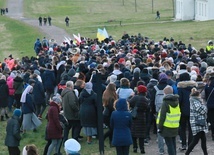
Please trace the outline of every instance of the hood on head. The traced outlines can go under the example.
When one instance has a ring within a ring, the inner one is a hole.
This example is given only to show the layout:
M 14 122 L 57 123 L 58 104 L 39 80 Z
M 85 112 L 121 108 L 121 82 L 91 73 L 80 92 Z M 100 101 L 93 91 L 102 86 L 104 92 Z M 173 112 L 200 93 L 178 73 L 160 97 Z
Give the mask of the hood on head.
M 119 111 L 128 111 L 128 108 L 126 99 L 118 99 L 118 101 L 116 103 L 116 110 Z
M 178 101 L 179 97 L 180 96 L 172 94 L 168 94 L 166 95 L 165 95 L 163 99 L 164 101 L 165 102 L 174 108 L 175 106 L 176 108 L 179 103 L 179 99 Z

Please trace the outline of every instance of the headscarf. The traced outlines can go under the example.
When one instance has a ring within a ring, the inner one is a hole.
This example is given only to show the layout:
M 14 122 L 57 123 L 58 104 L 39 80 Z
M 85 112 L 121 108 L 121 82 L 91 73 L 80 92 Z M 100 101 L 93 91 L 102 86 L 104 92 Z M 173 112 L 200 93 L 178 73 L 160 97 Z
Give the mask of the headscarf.
M 21 103 L 25 103 L 26 101 L 26 97 L 28 93 L 29 95 L 29 92 L 34 88 L 30 85 L 29 84 L 23 92 L 20 100 Z
M 92 88 L 92 83 L 91 82 L 87 82 L 85 85 L 85 90 L 90 94 L 91 94 Z

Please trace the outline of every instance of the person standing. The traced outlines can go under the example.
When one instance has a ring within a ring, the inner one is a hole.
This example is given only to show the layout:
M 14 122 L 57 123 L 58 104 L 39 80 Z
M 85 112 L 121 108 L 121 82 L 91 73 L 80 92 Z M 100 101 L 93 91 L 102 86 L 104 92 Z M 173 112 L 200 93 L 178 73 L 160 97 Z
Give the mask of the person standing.
M 113 144 L 116 148 L 117 155 L 129 155 L 129 149 L 131 144 L 133 143 L 131 133 L 132 118 L 131 114 L 128 110 L 128 104 L 126 100 L 121 98 L 115 101 L 115 108 L 116 110 L 112 112 L 112 113 L 110 121 L 111 128 L 113 129 L 113 133 L 112 146 Z
M 148 109 L 149 105 L 149 100 L 146 98 L 147 90 L 146 86 L 142 85 L 139 85 L 137 88 L 138 94 L 131 98 L 128 102 L 130 103 L 130 106 L 133 110 L 134 107 L 137 107 L 137 118 L 133 119 L 133 120 L 132 124 L 131 129 L 133 144 L 133 152 L 136 153 L 138 148 L 137 140 L 139 140 L 139 145 L 141 153 L 141 154 L 145 154 L 144 144 L 144 140 L 146 137 L 146 127 L 147 129 L 146 122 L 146 113 Z
M 206 141 L 206 134 L 204 134 L 208 132 L 208 126 L 206 121 L 207 115 L 207 109 L 206 105 L 204 105 L 200 96 L 200 92 L 195 88 L 192 88 L 190 96 L 190 123 L 193 135 L 193 139 L 188 147 L 187 151 L 186 151 L 185 155 L 189 155 L 192 151 L 199 141 L 200 138 L 201 140 L 201 147 L 203 151 L 204 155 L 208 155 Z M 197 124 L 198 119 L 199 120 L 203 120 L 204 124 L 202 125 Z
M 39 26 L 42 26 L 42 17 L 41 16 L 38 18 L 39 22 Z
M 49 26 L 51 26 L 51 22 L 52 18 L 49 16 L 48 15 L 48 20 Z
M 9 90 L 8 86 L 6 82 L 6 78 L 5 75 L 1 75 L 0 78 L 0 100 L 1 116 L 1 121 L 4 121 L 4 116 L 6 116 L 6 118 L 9 118 L 7 114 L 7 108 L 6 108 L 8 104 L 9 94 Z
M 21 106 L 20 100 L 22 95 L 24 84 L 23 77 L 22 79 L 21 75 L 19 71 L 16 73 L 16 77 L 14 79 L 13 88 L 15 89 L 14 96 L 15 94 L 16 108 L 20 108 Z
M 69 26 L 69 19 L 67 15 L 65 19 L 66 26 Z
M 162 137 L 164 137 L 168 150 L 168 154 L 171 155 L 176 155 L 176 136 L 178 135 L 178 131 L 180 118 L 180 113 L 181 115 L 179 104 L 179 99 L 178 101 L 179 96 L 173 94 L 173 88 L 169 85 L 164 88 L 164 93 L 165 95 L 163 99 L 163 103 L 161 107 L 159 114 L 158 112 L 157 125 L 158 131 Z
M 102 97 L 102 101 L 104 109 L 103 112 L 103 117 L 105 125 L 108 126 L 109 130 L 104 134 L 104 141 L 108 136 L 109 138 L 109 142 L 110 146 L 112 146 L 111 144 L 112 140 L 113 130 L 110 125 L 110 121 L 111 115 L 114 110 L 114 102 L 117 98 L 116 89 L 116 85 L 113 83 L 109 83 L 104 92 Z
M 66 87 L 62 92 L 61 94 L 62 98 L 62 105 L 64 113 L 65 118 L 68 120 L 68 125 L 65 127 L 64 132 L 63 142 L 65 142 L 68 138 L 69 132 L 72 127 L 72 138 L 78 140 L 78 139 L 80 132 L 81 128 L 79 116 L 79 102 L 77 97 L 76 96 L 73 87 L 74 89 L 74 85 L 72 81 L 67 81 L 66 83 Z
M 36 42 L 34 44 L 34 52 L 35 50 L 37 57 L 39 53 L 42 48 L 42 45 L 39 38 L 37 38 Z
M 59 114 L 60 112 L 61 102 L 62 102 L 60 98 L 56 96 L 55 95 L 52 99 L 52 101 L 50 103 L 50 107 L 48 111 L 48 116 L 47 133 L 47 138 L 51 140 L 51 143 L 48 149 L 47 155 L 51 155 L 52 152 L 55 147 L 55 153 L 57 154 L 60 147 L 60 146 L 62 139 L 62 135 L 63 129 L 61 125 L 60 124 Z
M 9 155 L 20 155 L 20 151 L 19 147 L 21 138 L 20 133 L 20 123 L 19 119 L 21 115 L 21 113 L 22 113 L 20 109 L 15 109 L 13 113 L 13 116 L 9 119 L 7 123 L 6 132 L 5 145 L 8 147 Z
M 92 136 L 98 135 L 97 134 L 97 95 L 92 89 L 92 84 L 91 82 L 87 82 L 85 85 L 85 87 L 81 92 L 79 97 L 80 107 L 80 118 L 81 126 L 83 127 L 84 131 L 84 133 L 87 137 L 87 143 L 90 144 L 92 143 Z
M 156 13 L 156 18 L 154 19 L 160 19 L 160 12 L 158 10 Z

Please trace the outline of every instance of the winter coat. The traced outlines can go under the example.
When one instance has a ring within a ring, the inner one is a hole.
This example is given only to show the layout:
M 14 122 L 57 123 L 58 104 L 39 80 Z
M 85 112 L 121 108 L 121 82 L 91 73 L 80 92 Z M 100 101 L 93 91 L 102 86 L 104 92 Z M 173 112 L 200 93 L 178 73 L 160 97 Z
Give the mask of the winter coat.
M 206 125 L 202 127 L 203 126 L 200 126 L 196 125 L 196 119 L 201 120 L 201 119 L 205 119 L 206 121 L 207 115 L 207 109 L 206 105 L 202 104 L 202 100 L 199 98 L 195 97 L 191 97 L 190 100 L 190 125 L 192 130 L 192 134 L 195 135 L 200 132 L 203 131 L 206 133 L 208 132 L 208 126 L 206 122 Z
M 62 98 L 62 107 L 63 105 L 64 116 L 65 116 L 67 120 L 79 120 L 79 103 L 78 99 L 75 94 L 74 91 L 68 88 L 65 88 L 62 92 L 61 94 Z
M 50 107 L 48 111 L 48 118 L 47 131 L 47 135 L 48 139 L 61 139 L 62 137 L 62 133 L 63 129 L 61 125 L 60 126 L 59 113 L 60 113 L 59 106 L 54 102 L 50 102 Z
M 17 76 L 14 78 L 13 88 L 15 89 L 15 93 L 13 94 L 22 94 L 24 87 L 23 79 L 21 77 Z
M 180 83 L 179 81 L 177 85 L 179 98 L 179 103 L 181 111 L 181 115 L 186 116 L 190 116 L 190 104 L 189 99 L 191 91 L 191 90 L 193 87 L 197 87 L 197 83 L 194 81 L 181 81 Z
M 37 78 L 34 78 L 34 79 L 36 82 L 33 88 L 33 93 L 34 103 L 37 104 L 41 104 L 45 103 L 45 93 L 43 85 L 40 81 L 39 82 Z
M 147 128 L 146 123 L 146 113 L 148 109 L 149 104 L 149 100 L 144 96 L 142 94 L 138 94 L 140 95 L 137 95 L 133 97 L 129 100 L 130 106 L 132 108 L 134 108 L 136 106 L 138 107 L 137 112 L 137 118 L 133 120 L 131 128 L 132 137 L 143 138 L 147 137 L 146 136 L 146 132 Z
M 112 144 L 115 146 L 128 146 L 132 144 L 133 143 L 131 134 L 131 130 L 132 118 L 130 111 L 129 113 L 128 110 L 127 104 L 122 104 L 118 102 L 116 105 L 116 110 L 113 112 L 112 113 L 110 123 L 110 125 L 113 130 L 113 135 Z
M 7 79 L 7 83 L 9 90 L 9 95 L 12 95 L 10 96 L 14 95 L 15 91 L 15 89 L 13 87 L 14 80 L 10 75 Z
M 176 137 L 178 134 L 178 128 L 169 128 L 162 125 L 164 124 L 166 117 L 167 113 L 170 113 L 170 110 L 169 105 L 174 108 L 178 106 L 179 104 L 179 98 L 178 100 L 179 96 L 177 95 L 169 94 L 165 96 L 164 95 L 163 102 L 160 113 L 160 118 L 158 126 L 158 129 L 162 130 L 161 131 L 161 136 L 166 137 Z
M 214 91 L 213 89 L 214 89 L 214 79 L 213 82 L 212 80 L 210 84 L 205 86 L 205 98 L 207 102 L 207 106 L 208 110 L 213 110 L 214 108 L 214 101 L 213 103 L 214 99 Z M 210 93 L 212 92 L 212 94 Z M 209 100 L 208 98 L 209 96 Z M 213 93 L 212 91 L 213 90 Z
M 9 85 L 7 85 L 5 80 L 1 79 L 0 82 L 0 108 L 3 107 L 3 108 L 8 106 L 9 91 L 8 86 Z
M 82 126 L 85 127 L 97 127 L 97 94 L 94 92 L 92 90 L 90 95 L 84 88 L 80 94 L 79 98 L 80 106 L 80 121 Z
M 50 70 L 46 70 L 42 75 L 42 81 L 45 89 L 48 90 L 54 90 L 54 88 L 56 85 L 56 80 L 55 76 L 54 71 Z
M 35 106 L 33 100 L 33 95 L 31 94 L 27 94 L 26 97 L 26 102 L 24 103 L 22 103 L 22 113 L 25 114 L 31 113 L 35 112 Z
M 15 147 L 19 146 L 21 138 L 20 133 L 20 128 L 19 117 L 15 116 L 11 116 L 13 117 L 9 119 L 7 123 L 6 132 L 5 145 L 11 147 Z

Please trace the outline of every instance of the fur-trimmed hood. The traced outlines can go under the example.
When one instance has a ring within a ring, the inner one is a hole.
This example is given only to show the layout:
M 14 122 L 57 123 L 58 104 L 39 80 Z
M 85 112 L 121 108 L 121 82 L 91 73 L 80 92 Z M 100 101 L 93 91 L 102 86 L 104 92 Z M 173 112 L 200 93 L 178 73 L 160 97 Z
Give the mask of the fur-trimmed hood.
M 193 87 L 197 87 L 198 85 L 195 81 L 189 80 L 191 81 L 184 81 L 178 82 L 177 87 L 180 88 Z

